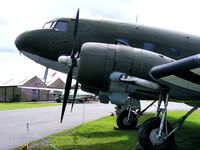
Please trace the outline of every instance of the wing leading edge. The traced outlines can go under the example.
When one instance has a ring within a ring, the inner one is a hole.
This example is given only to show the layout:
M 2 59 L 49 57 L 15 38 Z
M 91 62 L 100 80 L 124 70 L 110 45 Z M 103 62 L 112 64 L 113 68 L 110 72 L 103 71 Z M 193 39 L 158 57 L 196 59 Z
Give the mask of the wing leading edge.
M 200 54 L 196 55 L 189 57 L 170 63 L 162 65 L 157 66 L 152 68 L 149 73 L 152 78 L 156 81 L 162 84 L 169 86 L 174 86 L 185 89 L 200 93 Z

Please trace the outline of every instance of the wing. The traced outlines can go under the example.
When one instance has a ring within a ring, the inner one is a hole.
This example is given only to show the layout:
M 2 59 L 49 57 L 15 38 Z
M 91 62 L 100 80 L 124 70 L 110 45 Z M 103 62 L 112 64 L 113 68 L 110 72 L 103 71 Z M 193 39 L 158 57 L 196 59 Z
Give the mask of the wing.
M 192 56 L 170 63 L 153 67 L 149 73 L 152 78 L 156 81 L 162 84 L 166 85 L 170 87 L 173 86 L 189 90 L 200 93 L 200 54 Z

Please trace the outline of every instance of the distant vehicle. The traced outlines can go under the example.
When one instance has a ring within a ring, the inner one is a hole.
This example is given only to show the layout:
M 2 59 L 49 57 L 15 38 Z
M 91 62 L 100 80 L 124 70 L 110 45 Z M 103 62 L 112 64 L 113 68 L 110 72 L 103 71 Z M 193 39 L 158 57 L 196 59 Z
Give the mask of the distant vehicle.
M 90 93 L 85 92 L 81 90 L 78 90 L 77 94 L 76 95 L 75 100 L 78 102 L 83 102 L 88 100 L 89 99 L 95 99 L 95 95 Z M 68 102 L 72 102 L 73 100 L 74 90 L 70 90 L 70 93 L 68 98 Z M 57 101 L 58 102 L 62 102 L 60 101 L 64 100 L 64 95 L 60 95 L 62 94 L 58 95 L 56 99 Z

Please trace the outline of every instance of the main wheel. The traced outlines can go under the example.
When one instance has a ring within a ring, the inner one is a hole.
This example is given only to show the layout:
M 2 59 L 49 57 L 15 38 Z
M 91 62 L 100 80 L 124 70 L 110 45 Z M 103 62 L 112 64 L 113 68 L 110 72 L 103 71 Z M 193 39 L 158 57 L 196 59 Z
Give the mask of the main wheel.
M 161 133 L 161 138 L 158 138 L 158 134 L 161 120 L 159 119 L 161 118 L 154 117 L 156 118 L 151 118 L 145 121 L 141 126 L 139 130 L 138 140 L 140 145 L 146 150 L 146 149 L 151 150 L 167 150 L 171 149 L 171 148 L 174 144 L 174 134 L 173 134 L 165 140 L 163 137 L 165 137 L 166 133 L 165 132 Z M 170 124 L 168 123 L 167 122 L 168 134 L 171 130 L 172 132 L 172 128 Z
M 126 130 L 135 129 L 138 123 L 138 119 L 134 119 L 138 116 L 133 112 L 131 112 L 129 121 L 128 119 L 128 115 L 129 111 L 127 110 L 123 111 L 118 115 L 118 116 L 116 121 L 119 128 L 119 129 L 124 130 Z

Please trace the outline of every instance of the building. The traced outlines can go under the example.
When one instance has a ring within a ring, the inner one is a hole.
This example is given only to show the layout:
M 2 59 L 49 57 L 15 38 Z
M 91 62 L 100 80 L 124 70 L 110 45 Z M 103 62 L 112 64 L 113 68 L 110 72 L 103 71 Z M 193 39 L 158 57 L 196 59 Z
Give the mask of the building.
M 28 102 L 35 101 L 48 100 L 48 92 L 49 91 L 40 89 L 41 88 L 47 88 L 47 85 L 40 79 L 36 76 L 32 77 L 21 80 L 16 80 L 12 79 L 0 85 L 0 102 Z
M 59 77 L 58 79 L 54 81 L 51 83 L 50 82 L 48 87 L 50 88 L 63 89 L 65 88 L 65 84 Z
M 53 100 L 53 101 L 57 100 L 57 98 L 60 94 L 61 96 L 64 91 L 65 85 L 65 84 L 59 77 L 58 79 L 54 81 L 49 83 L 48 86 L 51 90 L 51 87 L 53 89 L 55 90 L 53 90 L 52 89 L 49 93 L 49 100 Z M 56 89 L 58 90 L 56 90 L 54 89 Z

